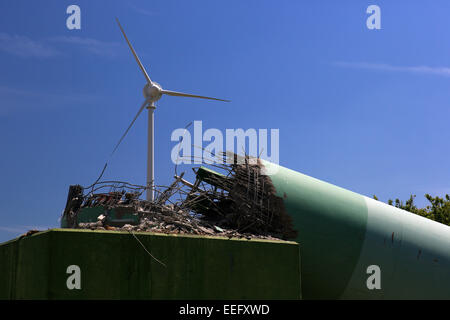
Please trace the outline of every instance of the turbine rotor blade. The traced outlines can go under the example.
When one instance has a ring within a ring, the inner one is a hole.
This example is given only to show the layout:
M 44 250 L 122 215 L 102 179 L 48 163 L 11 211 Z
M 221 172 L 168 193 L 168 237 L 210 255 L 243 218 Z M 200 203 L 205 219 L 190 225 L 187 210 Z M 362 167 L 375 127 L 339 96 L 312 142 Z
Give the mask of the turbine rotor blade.
M 112 156 L 117 149 L 120 144 L 125 137 L 128 132 L 133 125 L 136 120 L 144 109 L 149 102 L 147 99 L 142 105 L 138 112 L 129 126 L 116 145 L 114 149 L 111 154 Z
M 230 100 L 227 100 L 210 97 L 203 96 L 197 95 L 189 94 L 178 92 L 166 90 L 164 90 L 160 91 L 164 94 L 171 96 L 189 97 L 193 98 L 197 98 L 213 100 L 221 101 L 226 102 L 230 102 Z
M 116 21 L 124 37 L 127 42 L 129 47 L 133 54 L 135 58 L 135 59 L 144 75 L 150 85 L 152 82 L 148 74 L 142 64 L 134 49 L 132 45 L 128 39 L 123 28 L 122 27 L 117 17 L 116 16 Z

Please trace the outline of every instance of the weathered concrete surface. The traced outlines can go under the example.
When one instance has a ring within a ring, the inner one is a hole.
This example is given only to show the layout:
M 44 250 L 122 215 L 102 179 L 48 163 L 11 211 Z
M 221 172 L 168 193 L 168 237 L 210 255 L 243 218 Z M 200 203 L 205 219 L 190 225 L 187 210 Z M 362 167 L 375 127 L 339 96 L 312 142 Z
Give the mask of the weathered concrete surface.
M 134 233 L 152 255 L 164 263 L 166 268 L 148 255 L 132 234 L 125 232 L 97 231 L 67 229 L 54 229 L 23 238 L 10 241 L 0 245 L 0 299 L 301 299 L 300 262 L 300 246 L 294 242 L 257 240 L 242 240 L 208 237 L 171 235 L 143 233 Z M 66 283 L 69 276 L 66 272 L 69 265 L 78 265 L 81 271 L 81 289 L 68 289 Z

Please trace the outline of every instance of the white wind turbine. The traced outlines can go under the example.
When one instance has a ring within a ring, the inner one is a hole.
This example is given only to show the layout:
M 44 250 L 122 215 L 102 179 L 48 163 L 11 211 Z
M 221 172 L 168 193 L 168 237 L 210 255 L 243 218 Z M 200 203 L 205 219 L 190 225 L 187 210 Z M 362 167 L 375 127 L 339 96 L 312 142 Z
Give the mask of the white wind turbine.
M 231 101 L 221 99 L 178 92 L 165 90 L 157 83 L 151 80 L 148 74 L 143 66 L 134 49 L 127 37 L 118 19 L 116 18 L 117 23 L 126 41 L 147 81 L 143 89 L 145 100 L 141 107 L 129 126 L 116 145 L 112 153 L 114 153 L 136 120 L 144 109 L 145 108 L 149 109 L 148 118 L 148 131 L 147 176 L 147 188 L 146 199 L 150 201 L 154 200 L 154 193 L 153 189 L 154 181 L 154 110 L 156 109 L 155 102 L 161 98 L 163 94 L 173 96 L 197 98 L 214 100 L 227 102 Z

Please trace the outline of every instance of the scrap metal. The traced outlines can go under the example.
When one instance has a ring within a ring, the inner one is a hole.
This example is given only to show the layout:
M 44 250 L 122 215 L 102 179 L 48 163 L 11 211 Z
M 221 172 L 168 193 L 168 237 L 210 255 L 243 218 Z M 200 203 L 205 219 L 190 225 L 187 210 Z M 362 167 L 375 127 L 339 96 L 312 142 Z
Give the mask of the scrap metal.
M 192 183 L 184 179 L 184 173 L 175 176 L 170 186 L 153 186 L 156 196 L 152 202 L 138 198 L 147 190 L 145 186 L 134 185 L 119 181 L 109 181 L 97 182 L 86 188 L 76 185 L 70 187 L 67 203 L 63 215 L 67 222 L 68 227 L 104 230 L 122 230 L 126 231 L 225 236 L 229 237 L 269 239 L 295 239 L 298 233 L 293 229 L 292 218 L 286 213 L 282 199 L 278 197 L 269 176 L 262 174 L 263 165 L 260 160 L 246 156 L 242 158 L 232 154 L 234 160 L 231 164 L 225 162 L 209 165 L 221 173 L 203 166 L 193 168 L 197 179 Z M 103 213 L 99 214 L 97 221 L 86 222 L 78 221 L 78 216 L 84 208 L 104 208 Z M 112 210 L 117 216 L 121 212 L 135 213 L 136 217 L 136 224 L 132 220 L 114 219 L 110 217 Z M 231 154 L 223 154 L 224 160 Z

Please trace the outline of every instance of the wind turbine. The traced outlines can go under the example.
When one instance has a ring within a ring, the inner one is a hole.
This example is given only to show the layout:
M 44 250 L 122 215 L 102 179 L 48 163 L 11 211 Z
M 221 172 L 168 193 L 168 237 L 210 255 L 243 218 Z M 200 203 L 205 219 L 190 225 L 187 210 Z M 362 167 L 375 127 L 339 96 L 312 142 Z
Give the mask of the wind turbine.
M 133 54 L 135 59 L 147 81 L 143 89 L 143 93 L 145 100 L 141 107 L 129 126 L 116 145 L 112 153 L 114 153 L 136 120 L 146 107 L 148 110 L 148 142 L 147 165 L 147 189 L 146 198 L 149 202 L 154 200 L 154 192 L 153 188 L 154 182 L 154 111 L 156 108 L 155 102 L 159 100 L 164 95 L 197 98 L 229 102 L 229 100 L 215 98 L 178 92 L 163 89 L 161 85 L 151 80 L 147 72 L 141 62 L 127 36 L 118 19 L 116 18 L 117 23 L 129 47 Z

